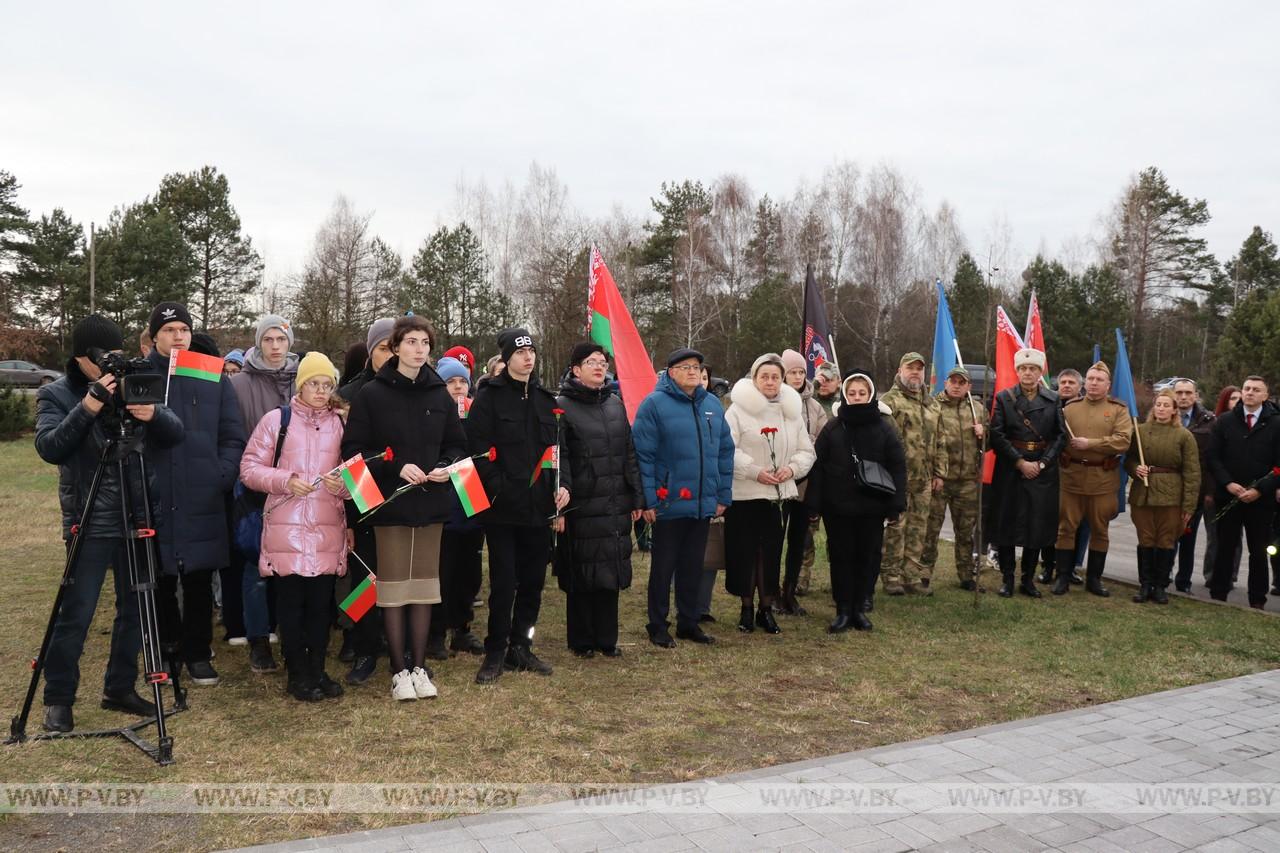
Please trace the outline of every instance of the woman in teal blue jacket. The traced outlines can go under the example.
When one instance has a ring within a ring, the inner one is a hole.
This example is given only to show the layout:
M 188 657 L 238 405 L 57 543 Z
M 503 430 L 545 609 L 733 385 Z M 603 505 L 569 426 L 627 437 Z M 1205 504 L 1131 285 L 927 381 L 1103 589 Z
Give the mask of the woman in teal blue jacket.
M 633 427 L 633 438 L 648 508 L 644 518 L 653 526 L 653 545 L 648 593 L 648 631 L 651 642 L 666 649 L 675 646 L 668 620 L 671 588 L 674 579 L 677 614 L 676 637 L 706 644 L 714 641 L 699 628 L 698 593 L 709 520 L 722 514 L 732 500 L 734 446 L 720 402 L 701 386 L 702 353 L 684 347 L 669 354 L 666 371 L 651 394 L 640 405 Z

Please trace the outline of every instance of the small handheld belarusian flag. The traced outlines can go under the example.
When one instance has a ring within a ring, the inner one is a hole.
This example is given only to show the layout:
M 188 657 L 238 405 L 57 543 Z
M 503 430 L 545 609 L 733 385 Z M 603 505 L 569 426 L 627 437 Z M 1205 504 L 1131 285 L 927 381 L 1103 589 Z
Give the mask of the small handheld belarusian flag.
M 458 406 L 458 415 L 460 419 L 466 419 L 472 406 L 473 402 L 472 398 L 463 395 L 456 398 Z
M 534 469 L 530 482 L 530 486 L 534 485 L 539 478 L 542 470 L 554 470 L 559 468 L 559 449 L 558 445 L 552 445 L 547 447 Z
M 354 622 L 358 622 L 376 603 L 376 577 L 370 573 L 339 605 L 341 610 Z
M 457 493 L 466 516 L 471 517 L 489 508 L 490 501 L 484 489 L 472 458 L 466 458 L 448 467 L 451 481 Z
M 358 455 L 342 464 L 341 475 L 352 499 L 361 513 L 365 513 L 384 502 L 384 498 L 377 485 L 363 458 Z
M 169 372 L 170 376 L 180 376 L 214 382 L 220 382 L 223 374 L 224 359 L 186 350 L 175 350 L 170 353 Z

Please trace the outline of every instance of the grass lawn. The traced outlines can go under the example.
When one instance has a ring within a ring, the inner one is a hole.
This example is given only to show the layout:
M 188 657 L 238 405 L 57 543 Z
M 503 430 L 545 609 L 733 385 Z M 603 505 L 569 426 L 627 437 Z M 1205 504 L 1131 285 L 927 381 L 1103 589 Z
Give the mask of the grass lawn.
M 2 748 L 1 782 L 643 782 L 682 781 L 890 743 L 1270 669 L 1280 661 L 1280 622 L 1263 614 L 1176 598 L 1166 607 L 1131 605 L 1123 586 L 1107 601 L 1074 590 L 1064 598 L 1002 600 L 987 593 L 975 610 L 972 594 L 956 589 L 948 548 L 929 599 L 878 597 L 874 633 L 828 636 L 824 629 L 832 613 L 822 551 L 807 618 L 783 618 L 780 637 L 736 632 L 737 603 L 720 590 L 715 604 L 717 645 L 660 650 L 645 642 L 644 591 L 648 561 L 640 554 L 633 588 L 622 595 L 623 659 L 576 660 L 565 648 L 563 596 L 549 578 L 536 648 L 557 670 L 552 678 L 507 673 L 493 689 L 472 684 L 478 659 L 458 658 L 436 665 L 440 700 L 393 704 L 385 671 L 337 701 L 305 706 L 283 696 L 283 675 L 258 676 L 248 671 L 247 652 L 218 642 L 216 664 L 224 679 L 220 687 L 190 689 L 191 711 L 171 718 L 177 764 L 162 769 L 119 740 L 55 741 Z M 28 439 L 0 445 L 0 518 L 5 523 L 0 555 L 7 593 L 0 603 L 0 698 L 6 719 L 19 705 L 62 567 L 54 468 L 39 461 Z M 205 850 L 405 823 L 405 816 L 167 816 L 149 817 L 40 815 L 0 817 L 0 848 Z M 117 725 L 122 718 L 97 708 L 110 622 L 104 605 L 91 632 L 77 710 L 78 727 Z M 38 699 L 28 731 L 37 731 L 42 709 Z M 346 668 L 333 659 L 329 673 L 341 676 Z

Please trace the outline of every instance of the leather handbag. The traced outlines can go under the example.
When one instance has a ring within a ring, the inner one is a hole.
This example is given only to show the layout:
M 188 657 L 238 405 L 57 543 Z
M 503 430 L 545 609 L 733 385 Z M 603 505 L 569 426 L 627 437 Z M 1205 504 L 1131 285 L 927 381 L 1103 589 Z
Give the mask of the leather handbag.
M 855 483 L 863 492 L 875 497 L 890 498 L 896 495 L 896 485 L 889 471 L 880 462 L 861 458 L 858 452 L 854 438 L 853 432 L 846 427 L 846 431 L 853 445 L 852 456 Z

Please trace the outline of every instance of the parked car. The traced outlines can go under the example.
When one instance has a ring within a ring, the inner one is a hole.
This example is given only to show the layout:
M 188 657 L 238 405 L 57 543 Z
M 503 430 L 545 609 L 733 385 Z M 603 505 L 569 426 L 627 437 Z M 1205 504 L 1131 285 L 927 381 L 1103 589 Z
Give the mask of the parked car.
M 64 376 L 61 372 L 42 368 L 30 362 L 17 360 L 0 361 L 0 382 L 16 386 L 34 387 L 51 383 Z
M 1153 384 L 1153 391 L 1157 392 L 1163 390 L 1171 390 L 1174 384 L 1182 378 L 1175 376 L 1161 379 Z

